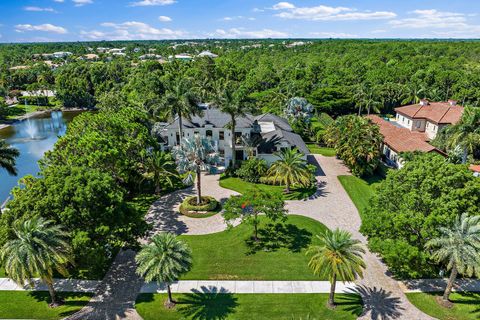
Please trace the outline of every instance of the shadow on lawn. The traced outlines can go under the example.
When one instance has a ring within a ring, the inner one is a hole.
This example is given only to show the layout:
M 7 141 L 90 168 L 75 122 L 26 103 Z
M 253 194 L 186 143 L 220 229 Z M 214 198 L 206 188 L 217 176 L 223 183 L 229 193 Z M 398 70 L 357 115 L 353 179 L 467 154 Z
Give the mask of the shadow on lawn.
M 400 306 L 400 298 L 392 296 L 392 292 L 388 292 L 381 288 L 374 287 L 372 288 L 363 285 L 355 287 L 350 293 L 356 294 L 361 296 L 363 301 L 363 314 L 366 314 L 370 312 L 370 319 L 374 320 L 381 319 L 396 319 L 400 317 L 404 308 Z
M 73 293 L 57 292 L 57 297 L 65 302 L 62 306 L 71 309 L 71 310 L 59 313 L 60 316 L 68 316 L 74 313 L 83 307 L 88 303 L 88 300 L 78 300 L 86 295 L 83 293 Z M 46 307 L 51 301 L 49 293 L 45 291 L 33 291 L 29 293 L 36 301 L 45 303 Z M 72 311 L 72 307 L 76 307 Z
M 245 241 L 249 250 L 246 254 L 254 254 L 260 251 L 265 251 L 269 252 L 276 251 L 282 248 L 287 249 L 292 252 L 299 252 L 303 249 L 308 247 L 311 242 L 312 233 L 305 229 L 301 229 L 292 224 L 273 223 L 269 223 L 259 230 L 258 233 L 259 241 L 255 241 L 254 239 L 250 238 Z
M 226 319 L 228 315 L 234 311 L 238 304 L 237 299 L 229 291 L 224 288 L 219 288 L 210 286 L 208 287 L 202 286 L 200 290 L 192 289 L 192 293 L 184 294 L 177 302 L 177 309 L 185 318 L 195 320 L 215 320 Z

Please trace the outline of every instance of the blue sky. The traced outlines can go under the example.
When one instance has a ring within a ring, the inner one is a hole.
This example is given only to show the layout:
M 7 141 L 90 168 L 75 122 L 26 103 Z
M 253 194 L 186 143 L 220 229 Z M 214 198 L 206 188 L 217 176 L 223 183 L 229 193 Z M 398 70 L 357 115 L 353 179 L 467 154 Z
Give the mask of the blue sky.
M 480 38 L 480 1 L 474 0 L 445 1 L 441 0 L 363 0 L 359 1 L 305 0 L 277 1 L 255 0 L 0 0 L 0 42 L 110 40 L 217 38 L 286 38 L 435 38 Z

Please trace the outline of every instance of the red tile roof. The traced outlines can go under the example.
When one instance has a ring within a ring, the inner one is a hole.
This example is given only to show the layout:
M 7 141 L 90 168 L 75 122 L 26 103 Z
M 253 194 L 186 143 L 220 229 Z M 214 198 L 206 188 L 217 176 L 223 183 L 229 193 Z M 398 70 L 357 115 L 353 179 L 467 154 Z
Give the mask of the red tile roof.
M 457 123 L 460 119 L 463 113 L 464 108 L 462 106 L 454 105 L 450 104 L 450 102 L 429 102 L 428 104 L 424 105 L 419 104 L 409 105 L 401 107 L 395 109 L 396 112 L 406 116 L 413 119 L 426 119 L 437 124 L 453 124 Z
M 424 133 L 417 132 L 413 132 L 405 128 L 400 128 L 376 115 L 366 116 L 374 123 L 378 125 L 380 129 L 380 133 L 384 136 L 384 143 L 397 153 L 402 152 L 411 152 L 416 151 L 429 152 L 434 151 L 442 153 L 442 152 L 426 142 L 426 137 Z
M 470 165 L 469 169 L 472 171 L 480 173 L 480 165 Z

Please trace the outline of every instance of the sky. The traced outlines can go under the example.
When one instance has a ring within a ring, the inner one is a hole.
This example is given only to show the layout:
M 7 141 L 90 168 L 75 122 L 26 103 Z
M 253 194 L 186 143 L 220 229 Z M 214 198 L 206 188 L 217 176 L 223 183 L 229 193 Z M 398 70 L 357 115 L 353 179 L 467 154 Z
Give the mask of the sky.
M 0 0 L 0 42 L 39 42 L 62 41 L 192 39 L 209 38 L 480 38 L 480 0 L 474 0 L 343 0 L 293 0 L 289 1 L 247 0 Z

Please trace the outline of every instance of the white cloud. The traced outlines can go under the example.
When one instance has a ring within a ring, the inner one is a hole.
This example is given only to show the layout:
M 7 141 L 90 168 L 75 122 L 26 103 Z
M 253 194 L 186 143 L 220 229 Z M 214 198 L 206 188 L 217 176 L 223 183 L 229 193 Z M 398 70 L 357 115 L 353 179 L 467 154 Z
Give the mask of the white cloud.
M 227 30 L 222 29 L 218 29 L 213 33 L 208 34 L 209 37 L 220 38 L 259 38 L 257 39 L 264 38 L 285 38 L 289 36 L 288 33 L 267 29 L 252 31 L 245 30 L 244 28 L 232 28 Z
M 53 8 L 47 7 L 46 8 L 31 6 L 27 6 L 23 8 L 25 11 L 42 12 L 56 12 Z
M 253 17 L 247 17 L 239 15 L 240 16 L 228 16 L 221 19 L 222 21 L 226 21 L 243 20 L 247 20 L 252 21 L 257 20 Z
M 80 7 L 85 5 L 88 4 L 92 4 L 93 2 L 93 0 L 72 0 L 75 4 L 76 7 Z
M 149 40 L 176 39 L 184 37 L 187 35 L 184 31 L 168 29 L 169 28 L 156 28 L 142 22 L 132 21 L 121 23 L 113 23 L 109 22 L 103 23 L 100 25 L 111 30 L 105 31 L 100 31 L 96 30 L 86 31 L 84 30 L 79 33 L 84 39 L 98 40 Z
M 159 21 L 164 22 L 171 22 L 172 20 L 170 17 L 166 16 L 160 16 L 158 17 Z
M 161 6 L 170 5 L 176 3 L 176 0 L 143 0 L 141 1 L 133 2 L 129 5 L 132 6 Z
M 290 9 L 294 9 L 295 7 L 296 6 L 288 2 L 280 2 L 276 4 L 275 4 L 272 9 L 275 10 Z
M 339 32 L 311 32 L 310 35 L 315 37 L 324 38 L 358 38 L 358 35 L 354 34 L 345 33 Z
M 423 38 L 428 38 L 432 37 L 439 38 L 476 38 L 480 37 L 480 25 L 476 24 L 472 24 L 467 20 L 473 15 L 461 13 L 441 11 L 434 9 L 430 9 L 428 10 L 415 10 L 409 13 L 413 16 L 407 18 L 389 21 L 389 25 L 395 29 L 426 29 L 425 33 L 417 36 Z
M 388 19 L 396 18 L 395 12 L 383 11 L 357 11 L 356 9 L 345 7 L 333 7 L 321 5 L 312 7 L 297 7 L 291 3 L 287 2 L 280 2 L 271 7 L 274 11 L 282 11 L 274 15 L 285 19 L 294 19 L 316 21 L 350 20 L 365 20 Z
M 64 0 L 52 0 L 55 2 L 60 3 L 64 3 Z
M 38 31 L 47 32 L 51 33 L 64 34 L 68 33 L 67 29 L 66 29 L 62 27 L 49 24 L 33 25 L 29 24 L 20 24 L 15 26 L 15 30 L 18 32 L 33 31 Z
M 429 10 L 416 10 L 411 12 L 414 16 L 414 17 L 390 21 L 389 24 L 396 28 L 413 28 L 417 29 L 422 28 L 463 28 L 467 26 L 466 22 L 467 20 L 464 14 L 451 12 L 443 12 L 433 9 Z
M 254 8 L 252 11 L 257 13 L 259 12 L 263 12 L 266 10 L 258 8 Z

